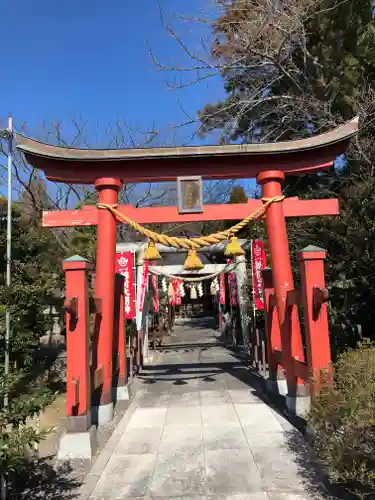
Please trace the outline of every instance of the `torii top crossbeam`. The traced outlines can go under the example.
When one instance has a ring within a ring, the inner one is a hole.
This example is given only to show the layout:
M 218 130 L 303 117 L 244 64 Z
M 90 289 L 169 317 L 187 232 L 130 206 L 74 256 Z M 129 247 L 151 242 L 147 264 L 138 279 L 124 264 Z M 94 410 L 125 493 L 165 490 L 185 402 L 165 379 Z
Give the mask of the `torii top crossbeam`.
M 93 183 L 102 176 L 117 178 L 125 183 L 174 181 L 178 176 L 199 175 L 206 179 L 243 178 L 255 177 L 260 173 L 269 168 L 293 175 L 315 172 L 332 165 L 335 158 L 345 151 L 352 136 L 356 134 L 358 129 L 358 117 L 329 132 L 301 140 L 259 144 L 152 148 L 134 149 L 84 149 L 60 147 L 44 144 L 17 134 L 17 148 L 24 153 L 27 161 L 34 166 L 44 171 L 47 178 L 51 180 L 72 183 Z

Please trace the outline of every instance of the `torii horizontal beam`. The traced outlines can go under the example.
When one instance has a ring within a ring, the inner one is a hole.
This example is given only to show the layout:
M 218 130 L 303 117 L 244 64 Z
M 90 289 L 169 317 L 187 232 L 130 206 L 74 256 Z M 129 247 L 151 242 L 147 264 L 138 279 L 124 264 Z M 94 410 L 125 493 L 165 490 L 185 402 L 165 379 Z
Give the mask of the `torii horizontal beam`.
M 104 150 L 92 149 L 69 148 L 44 144 L 16 133 L 17 149 L 25 155 L 26 161 L 34 167 L 43 170 L 47 179 L 72 184 L 93 184 L 96 180 L 105 176 L 121 180 L 124 184 L 142 182 L 162 182 L 173 181 L 179 176 L 200 175 L 204 179 L 245 179 L 255 177 L 272 166 L 272 170 L 278 170 L 290 175 L 301 175 L 311 172 L 317 172 L 330 167 L 338 156 L 346 150 L 352 137 L 358 133 L 358 116 L 351 121 L 322 134 L 298 140 L 269 143 L 176 147 L 163 147 Z
M 204 213 L 179 214 L 177 206 L 161 207 L 153 207 L 137 208 L 131 205 L 121 205 L 117 207 L 120 212 L 140 224 L 146 224 L 153 223 L 158 224 L 176 222 L 181 223 L 226 220 L 242 220 L 262 206 L 263 201 L 251 199 L 247 203 L 235 204 L 204 205 Z M 98 222 L 98 209 L 91 205 L 78 210 L 43 211 L 43 227 L 56 228 L 61 227 L 77 227 L 96 226 Z M 337 199 L 300 200 L 296 196 L 283 200 L 285 217 L 334 216 L 339 215 L 339 204 Z

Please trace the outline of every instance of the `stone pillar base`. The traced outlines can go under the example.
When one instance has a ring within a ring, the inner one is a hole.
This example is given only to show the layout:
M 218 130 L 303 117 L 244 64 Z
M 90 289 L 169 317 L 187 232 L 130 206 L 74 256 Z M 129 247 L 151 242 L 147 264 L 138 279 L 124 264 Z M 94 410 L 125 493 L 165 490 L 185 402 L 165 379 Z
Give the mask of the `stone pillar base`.
M 305 418 L 310 410 L 311 403 L 311 399 L 309 394 L 308 387 L 300 384 L 297 388 L 296 393 L 291 395 L 289 394 L 286 395 L 286 405 L 289 412 L 301 418 Z
M 113 399 L 116 401 L 125 401 L 130 400 L 130 388 L 128 384 L 127 385 L 123 385 L 115 387 L 114 386 L 112 390 L 113 392 Z
M 284 379 L 273 380 L 271 379 L 267 379 L 266 382 L 266 389 L 270 394 L 282 396 L 286 396 L 288 392 L 287 381 Z
M 96 441 L 96 432 L 94 427 L 91 427 L 90 429 L 84 432 L 68 432 L 61 437 L 57 456 L 57 460 L 62 461 L 75 460 L 77 459 L 84 460 L 82 459 L 91 460 L 95 453 Z
M 98 406 L 93 406 L 92 409 L 92 422 L 98 425 L 103 425 L 108 423 L 112 421 L 113 419 L 113 402 L 109 403 Z
M 289 412 L 301 418 L 305 418 L 310 411 L 310 407 L 311 401 L 309 396 L 299 396 L 295 397 L 286 395 L 286 405 Z

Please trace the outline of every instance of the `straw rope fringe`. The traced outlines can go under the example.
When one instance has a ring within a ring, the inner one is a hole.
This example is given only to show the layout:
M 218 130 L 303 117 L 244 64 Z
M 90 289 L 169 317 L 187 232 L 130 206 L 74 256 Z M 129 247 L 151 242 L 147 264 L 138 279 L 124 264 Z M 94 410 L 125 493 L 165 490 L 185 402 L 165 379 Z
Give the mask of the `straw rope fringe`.
M 120 212 L 116 209 L 117 205 L 113 205 L 101 203 L 97 203 L 97 208 L 109 210 L 121 223 L 126 223 L 136 231 L 147 237 L 150 241 L 170 247 L 196 250 L 202 247 L 209 246 L 226 240 L 248 225 L 249 222 L 257 219 L 264 215 L 268 208 L 273 203 L 284 201 L 284 195 L 271 198 L 262 198 L 263 206 L 258 209 L 240 222 L 226 230 L 206 236 L 190 238 L 179 238 L 157 233 L 139 224 Z

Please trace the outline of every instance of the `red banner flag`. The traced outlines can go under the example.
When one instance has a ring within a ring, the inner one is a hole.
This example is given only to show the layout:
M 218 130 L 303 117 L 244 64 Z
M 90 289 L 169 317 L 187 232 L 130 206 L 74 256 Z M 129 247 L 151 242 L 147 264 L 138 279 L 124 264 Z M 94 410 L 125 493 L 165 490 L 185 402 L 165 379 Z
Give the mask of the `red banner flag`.
M 182 281 L 180 280 L 175 280 L 175 284 L 176 288 L 175 287 L 176 293 L 176 306 L 180 306 L 182 304 L 181 289 L 181 285 Z
M 253 291 L 253 295 L 254 305 L 256 310 L 263 310 L 264 308 L 263 283 L 262 280 L 262 271 L 266 266 L 266 258 L 264 246 L 263 242 L 259 240 L 252 240 L 251 245 L 252 267 Z
M 181 292 L 180 288 L 181 280 L 175 279 L 172 282 L 173 293 L 171 297 L 170 298 L 170 305 L 175 306 L 180 306 L 182 303 Z
M 156 275 L 152 273 L 151 278 L 153 291 L 153 293 L 154 291 L 152 300 L 153 306 L 153 312 L 159 312 L 159 303 L 158 284 L 158 279 Z M 152 265 L 155 265 L 155 262 L 153 262 Z
M 144 302 L 146 294 L 148 278 L 149 261 L 144 261 L 141 288 L 140 302 L 139 307 L 139 311 L 142 312 L 143 310 Z
M 225 277 L 224 273 L 221 273 L 220 276 L 220 290 L 219 301 L 220 305 L 224 305 L 226 303 L 225 284 Z
M 235 273 L 229 271 L 228 276 L 229 287 L 230 301 L 230 306 L 233 307 L 237 307 L 238 305 L 237 281 Z M 232 260 L 228 260 L 226 264 L 230 265 L 233 263 Z
M 133 267 L 134 261 L 134 257 L 133 252 L 122 252 L 120 253 L 116 253 L 116 268 L 115 266 L 116 273 L 120 274 L 124 276 L 124 299 L 125 319 L 135 319 L 135 301 L 134 278 L 134 271 Z

